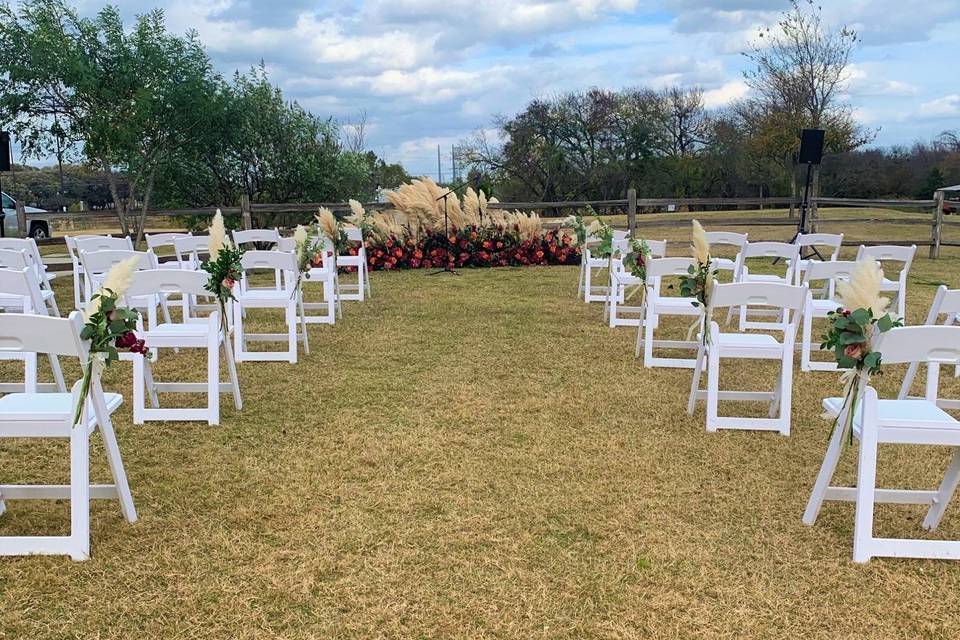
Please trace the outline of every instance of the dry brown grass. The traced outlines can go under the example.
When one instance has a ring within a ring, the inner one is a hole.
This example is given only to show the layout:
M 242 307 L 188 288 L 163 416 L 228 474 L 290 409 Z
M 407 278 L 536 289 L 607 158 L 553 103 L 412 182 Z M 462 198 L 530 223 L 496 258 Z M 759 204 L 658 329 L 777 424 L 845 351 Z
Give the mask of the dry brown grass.
M 704 431 L 702 407 L 693 418 L 684 413 L 689 371 L 643 369 L 632 356 L 633 331 L 602 327 L 600 306 L 575 303 L 576 267 L 463 271 L 461 277 L 429 276 L 421 272 L 374 274 L 372 301 L 347 304 L 342 324 L 311 328 L 313 353 L 298 365 L 251 363 L 240 366 L 246 409 L 238 413 L 225 401 L 222 427 L 161 423 L 132 427 L 128 402 L 115 419 L 141 521 L 128 526 L 113 503 L 98 503 L 93 510 L 93 559 L 82 564 L 59 558 L 0 559 L 0 638 L 868 638 L 954 638 L 960 625 L 960 566 L 951 562 L 876 560 L 865 566 L 851 563 L 853 506 L 828 504 L 814 528 L 799 521 L 827 441 L 830 426 L 819 418 L 821 398 L 838 390 L 834 374 L 797 374 L 793 435 Z M 65 445 L 5 440 L 0 446 L 2 481 L 62 481 L 66 476 Z M 879 480 L 922 487 L 938 482 L 949 452 L 895 447 L 882 450 Z M 910 319 L 924 315 L 940 280 L 956 286 L 960 254 L 935 263 L 919 258 L 910 282 Z M 66 504 L 14 503 L 0 521 L 0 534 L 66 529 Z M 882 506 L 876 526 L 880 534 L 921 536 L 919 508 Z M 960 506 L 950 506 L 937 537 L 960 539 Z M 129 368 L 123 364 L 110 370 L 108 386 L 130 395 Z M 191 355 L 163 355 L 160 377 L 197 362 Z M 69 299 L 67 277 L 57 280 L 61 302 Z M 893 390 L 900 372 L 890 371 L 881 388 Z M 853 476 L 852 450 L 841 467 L 847 480 Z M 94 478 L 106 478 L 98 445 Z M 960 385 L 951 377 L 944 390 L 960 398 Z

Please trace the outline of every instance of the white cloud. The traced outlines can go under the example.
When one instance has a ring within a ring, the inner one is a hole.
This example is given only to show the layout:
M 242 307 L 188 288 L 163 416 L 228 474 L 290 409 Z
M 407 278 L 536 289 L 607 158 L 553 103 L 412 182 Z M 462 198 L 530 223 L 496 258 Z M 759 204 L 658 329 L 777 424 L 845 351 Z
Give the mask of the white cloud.
M 715 108 L 724 106 L 734 101 L 745 97 L 749 91 L 749 88 L 743 80 L 737 79 L 728 82 L 717 88 L 704 92 L 704 104 L 709 108 Z
M 951 94 L 921 104 L 917 112 L 922 116 L 931 117 L 947 117 L 960 116 L 960 94 Z

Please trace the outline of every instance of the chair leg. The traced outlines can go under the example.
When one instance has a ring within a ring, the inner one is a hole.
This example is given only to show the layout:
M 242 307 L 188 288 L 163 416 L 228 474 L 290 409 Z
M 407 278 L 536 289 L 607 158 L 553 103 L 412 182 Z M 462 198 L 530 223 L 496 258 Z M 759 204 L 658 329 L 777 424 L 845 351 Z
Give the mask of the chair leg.
M 152 373 L 152 367 L 150 359 L 147 357 L 142 357 L 139 359 L 143 360 L 144 368 L 144 378 L 146 385 L 147 392 L 150 398 L 152 408 L 159 408 L 159 399 L 154 379 Z
M 919 363 L 913 362 L 909 366 L 902 383 L 898 395 L 898 399 L 906 399 L 908 396 L 916 375 L 918 369 Z
M 930 507 L 922 524 L 923 528 L 929 530 L 935 530 L 939 524 L 950 501 L 960 481 L 960 448 L 955 448 L 953 456 L 937 493 L 937 497 Z
M 843 448 L 843 442 L 847 435 L 847 409 L 844 409 L 838 418 L 832 434 L 822 463 L 816 479 L 802 519 L 803 523 L 809 526 L 814 524 L 824 500 L 826 493 L 837 467 Z
M 237 411 L 242 410 L 242 400 L 234 355 L 233 350 L 229 336 L 225 336 L 223 340 L 224 355 L 227 363 L 228 373 L 230 379 L 235 407 Z
M 640 322 L 637 328 L 637 333 L 635 349 L 635 358 L 639 358 L 644 344 L 643 337 L 645 331 L 645 327 L 647 323 L 646 305 L 642 305 L 640 312 Z
M 244 342 L 243 315 L 243 311 L 241 306 L 235 302 L 233 305 L 234 319 L 234 328 L 233 332 L 234 348 L 234 354 L 237 362 L 243 362 L 243 355 L 245 346 Z M 229 339 L 228 335 L 225 339 Z
M 57 317 L 61 317 L 61 315 L 55 296 L 51 296 L 48 302 L 49 308 L 53 316 Z
M 76 561 L 88 560 L 90 553 L 90 493 L 89 470 L 89 437 L 84 418 L 80 425 L 72 428 L 70 440 L 71 468 L 70 502 L 71 524 L 71 545 L 70 557 Z
M 36 393 L 38 383 L 37 358 L 37 353 L 28 353 L 24 355 L 24 389 L 26 393 Z
M 207 349 L 207 382 L 208 426 L 220 425 L 220 374 L 219 367 L 220 363 L 219 352 L 219 331 L 209 333 Z
M 145 402 L 145 386 L 144 357 L 140 355 L 135 355 L 133 363 L 133 424 L 142 426 L 145 422 L 144 416 Z
M 856 493 L 853 556 L 854 562 L 862 563 L 869 561 L 872 556 L 873 527 L 877 455 L 877 435 L 875 409 L 876 405 L 876 394 L 869 388 L 863 400 L 862 421 Z
M 110 417 L 102 400 L 102 390 L 98 390 L 98 395 L 93 396 L 93 402 L 97 417 L 98 426 L 103 440 L 108 463 L 116 489 L 122 514 L 128 522 L 133 523 L 138 519 L 122 460 Z
M 298 325 L 295 305 L 292 303 L 286 306 L 285 311 L 288 333 L 288 346 L 289 362 L 293 364 L 297 363 L 298 351 Z
M 720 362 L 719 351 L 717 347 L 707 350 L 707 403 L 706 430 L 713 433 L 717 430 L 715 425 L 718 414 L 719 388 L 719 376 Z
M 303 302 L 302 292 L 300 292 L 298 296 L 299 316 L 299 320 L 298 322 L 301 328 L 304 346 L 304 355 L 310 355 L 309 339 Z M 361 296 L 362 294 L 362 288 L 361 290 Z
M 653 368 L 653 362 L 654 332 L 658 324 L 658 316 L 655 311 L 651 312 L 648 306 L 648 312 L 643 323 L 644 341 L 643 345 L 644 365 L 647 368 Z
M 52 354 L 48 354 L 48 358 L 53 372 L 53 376 L 59 392 L 63 393 L 67 392 L 65 381 L 58 357 Z
M 807 309 L 802 318 L 801 349 L 801 370 L 808 373 L 811 369 L 810 367 L 812 346 L 812 309 Z
M 689 415 L 693 415 L 696 407 L 697 395 L 699 391 L 703 365 L 705 348 L 702 343 L 698 348 L 692 379 L 690 393 L 688 399 L 688 404 L 687 411 Z

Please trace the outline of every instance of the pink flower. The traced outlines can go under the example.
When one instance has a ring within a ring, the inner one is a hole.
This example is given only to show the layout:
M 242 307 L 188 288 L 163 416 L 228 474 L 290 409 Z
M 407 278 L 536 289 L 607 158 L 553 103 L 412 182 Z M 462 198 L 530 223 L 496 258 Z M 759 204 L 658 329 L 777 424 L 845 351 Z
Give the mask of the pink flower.
M 233 288 L 235 284 L 235 280 L 233 278 L 227 277 L 222 280 L 222 286 L 228 289 L 232 289 Z
M 866 353 L 866 343 L 857 343 L 848 345 L 844 349 L 844 355 L 859 361 Z

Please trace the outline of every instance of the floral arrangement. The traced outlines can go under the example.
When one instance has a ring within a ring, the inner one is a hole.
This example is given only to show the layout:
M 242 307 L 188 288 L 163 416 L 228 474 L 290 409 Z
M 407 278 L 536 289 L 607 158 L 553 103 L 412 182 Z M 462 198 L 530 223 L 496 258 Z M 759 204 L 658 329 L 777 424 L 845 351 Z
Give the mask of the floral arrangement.
M 596 238 L 598 242 L 595 246 L 591 248 L 591 254 L 599 258 L 612 258 L 613 252 L 613 244 L 614 232 L 611 226 L 605 221 L 597 219 L 588 226 L 586 235 Z
M 350 199 L 348 203 L 351 210 L 351 215 L 347 220 L 362 231 L 362 237 L 366 240 L 376 235 L 377 231 L 375 219 L 373 214 L 366 211 L 360 202 L 354 199 Z
M 564 227 L 568 227 L 573 229 L 577 246 L 581 247 L 585 245 L 587 238 L 587 228 L 584 222 L 583 217 L 579 214 L 575 214 L 569 216 L 563 220 L 562 225 Z
M 853 402 L 863 393 L 871 376 L 881 374 L 882 353 L 871 348 L 873 335 L 904 325 L 901 319 L 891 316 L 887 311 L 890 303 L 889 299 L 879 295 L 883 274 L 880 264 L 871 257 L 858 262 L 852 272 L 849 281 L 838 281 L 837 286 L 838 295 L 844 306 L 828 314 L 829 328 L 821 344 L 821 349 L 833 350 L 838 368 L 846 370 L 841 379 L 844 383 L 844 399 L 843 408 L 837 418 L 837 424 L 845 416 L 844 429 L 849 429 L 853 420 Z M 852 440 L 852 429 L 848 434 Z
M 227 237 L 222 214 L 218 208 L 209 230 L 209 259 L 201 265 L 203 270 L 211 274 L 204 288 L 215 296 L 219 302 L 221 314 L 221 322 L 226 336 L 227 332 L 226 302 L 234 299 L 233 290 L 242 273 L 241 260 L 244 252 L 242 248 L 233 246 Z
M 84 323 L 80 338 L 90 341 L 88 361 L 84 363 L 80 394 L 74 415 L 73 425 L 77 427 L 82 417 L 83 409 L 87 400 L 93 375 L 119 359 L 118 349 L 123 349 L 146 356 L 150 354 L 144 340 L 137 338 L 135 331 L 139 314 L 136 310 L 118 306 L 118 300 L 124 296 L 140 261 L 134 257 L 115 265 L 107 275 L 100 289 L 92 296 L 83 313 Z
M 348 251 L 350 244 L 347 238 L 345 227 L 341 221 L 337 219 L 331 211 L 325 207 L 320 207 L 316 219 L 316 223 L 318 228 L 334 245 L 337 255 L 345 254 Z
M 647 262 L 651 254 L 650 247 L 644 239 L 638 239 L 631 238 L 629 242 L 630 246 L 630 250 L 623 258 L 623 264 L 624 268 L 629 270 L 632 275 L 640 280 L 639 289 L 641 293 L 641 300 L 645 300 L 646 296 L 646 292 Z
M 298 276 L 294 292 L 294 296 L 299 289 L 303 279 L 308 278 L 308 274 L 311 268 L 323 266 L 323 243 L 319 236 L 319 232 L 311 235 L 303 225 L 298 225 L 293 235 L 298 272 Z
M 708 343 L 709 335 L 705 325 L 707 321 L 706 314 L 709 307 L 709 298 L 713 284 L 713 271 L 709 243 L 706 238 L 705 232 L 698 220 L 693 220 L 692 227 L 692 235 L 691 254 L 695 262 L 688 269 L 688 274 L 680 277 L 680 292 L 682 296 L 694 298 L 692 304 L 701 308 L 703 314 L 704 328 L 702 332 L 704 343 Z M 699 325 L 701 320 L 697 320 L 688 331 L 688 337 Z
M 575 245 L 572 237 L 557 230 L 550 230 L 537 237 L 523 237 L 516 228 L 502 228 L 494 226 L 470 226 L 463 228 L 451 228 L 448 236 L 443 233 L 422 234 L 418 239 L 408 235 L 379 237 L 366 241 L 368 266 L 372 270 L 383 270 L 454 267 L 483 267 L 545 265 L 574 265 L 580 263 L 580 250 Z M 357 247 L 347 249 L 348 255 L 357 255 Z

